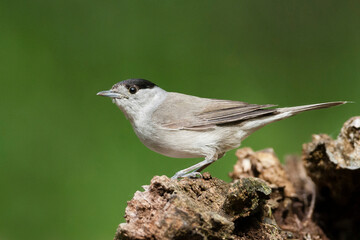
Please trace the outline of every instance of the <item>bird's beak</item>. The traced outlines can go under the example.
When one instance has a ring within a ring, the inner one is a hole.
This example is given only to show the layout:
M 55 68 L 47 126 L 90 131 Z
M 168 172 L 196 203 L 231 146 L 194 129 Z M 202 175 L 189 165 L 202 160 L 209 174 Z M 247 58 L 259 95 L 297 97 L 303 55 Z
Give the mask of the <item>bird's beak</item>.
M 106 90 L 108 91 L 102 91 L 97 93 L 98 96 L 102 96 L 114 98 L 120 98 L 124 97 L 120 94 L 111 90 Z

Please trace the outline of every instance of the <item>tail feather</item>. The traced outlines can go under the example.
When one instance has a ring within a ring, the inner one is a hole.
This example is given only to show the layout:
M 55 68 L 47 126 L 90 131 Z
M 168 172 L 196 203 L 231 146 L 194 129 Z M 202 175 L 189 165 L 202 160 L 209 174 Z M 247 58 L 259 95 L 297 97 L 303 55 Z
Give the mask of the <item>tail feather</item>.
M 279 113 L 288 112 L 290 112 L 292 116 L 293 115 L 306 111 L 318 109 L 327 108 L 348 103 L 347 101 L 339 101 L 335 102 L 331 102 L 314 104 L 299 106 L 291 107 L 279 108 L 277 109 Z
M 312 110 L 331 107 L 344 104 L 348 102 L 344 101 L 338 101 L 336 102 L 331 102 L 314 104 L 299 106 L 291 107 L 277 108 L 274 110 L 276 111 L 271 114 L 267 116 L 258 118 L 259 119 L 252 119 L 248 121 L 245 122 L 242 127 L 245 130 L 249 130 L 248 134 L 270 123 L 278 121 L 295 115 L 302 112 Z

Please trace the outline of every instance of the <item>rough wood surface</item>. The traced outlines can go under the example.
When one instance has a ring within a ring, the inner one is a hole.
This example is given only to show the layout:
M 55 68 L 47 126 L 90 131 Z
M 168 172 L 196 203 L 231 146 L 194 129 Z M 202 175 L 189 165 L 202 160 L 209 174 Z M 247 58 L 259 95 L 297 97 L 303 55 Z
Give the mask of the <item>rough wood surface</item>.
M 256 178 L 245 178 L 232 183 L 227 183 L 219 179 L 213 178 L 208 174 L 205 173 L 202 179 L 191 179 L 185 178 L 179 181 L 170 179 L 165 176 L 157 176 L 152 179 L 150 186 L 144 186 L 145 192 L 136 192 L 134 197 L 128 204 L 126 211 L 126 223 L 120 225 L 115 239 L 235 239 L 233 234 L 238 228 L 236 225 L 238 219 L 245 218 L 250 216 L 258 212 L 263 212 L 264 205 L 270 194 L 271 190 L 264 181 Z M 271 231 L 277 231 L 274 226 Z
M 317 195 L 315 219 L 332 239 L 360 239 L 360 233 L 359 229 L 360 219 L 360 117 L 354 117 L 346 121 L 337 139 L 333 140 L 327 135 L 313 135 L 312 143 L 304 144 L 303 149 L 303 163 L 306 169 L 307 173 L 312 179 L 316 186 Z
M 272 148 L 256 152 L 249 148 L 239 149 L 236 154 L 238 158 L 233 171 L 229 174 L 233 181 L 228 183 L 204 173 L 202 178 L 173 180 L 165 176 L 155 176 L 151 181 L 150 185 L 144 186 L 144 192 L 137 191 L 132 199 L 128 203 L 125 213 L 126 222 L 119 225 L 116 233 L 115 240 L 126 239 L 232 239 L 345 239 L 360 239 L 359 232 L 356 228 L 359 223 L 360 202 L 359 185 L 360 117 L 350 119 L 345 123 L 338 138 L 334 141 L 326 135 L 314 135 L 312 143 L 304 144 L 302 160 L 295 156 L 287 157 L 285 166 L 281 165 Z

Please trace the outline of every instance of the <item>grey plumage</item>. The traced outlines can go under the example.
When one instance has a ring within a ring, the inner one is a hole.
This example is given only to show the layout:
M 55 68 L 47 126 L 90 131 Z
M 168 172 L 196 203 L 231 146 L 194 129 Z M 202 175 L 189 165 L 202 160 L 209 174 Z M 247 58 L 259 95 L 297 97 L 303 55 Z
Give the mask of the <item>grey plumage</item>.
M 330 107 L 347 103 L 343 101 L 323 103 L 292 107 L 278 108 L 271 104 L 259 105 L 236 101 L 203 98 L 172 92 L 167 92 L 148 80 L 140 79 L 129 79 L 116 84 L 108 91 L 99 92 L 98 95 L 111 97 L 116 105 L 120 108 L 131 123 L 136 134 L 145 146 L 156 152 L 170 157 L 185 158 L 206 157 L 204 160 L 190 167 L 177 172 L 172 178 L 197 176 L 203 169 L 221 157 L 228 151 L 240 146 L 241 141 L 258 129 L 268 124 L 297 114 L 305 111 Z
M 276 106 L 272 104 L 260 105 L 237 101 L 223 100 L 203 98 L 177 93 L 169 93 L 164 102 L 158 106 L 153 115 L 153 120 L 160 123 L 164 127 L 172 129 L 180 129 L 195 130 L 212 128 L 216 125 L 229 124 L 237 125 L 244 121 L 282 113 L 287 111 L 292 112 L 295 114 L 305 111 L 330 107 L 346 103 L 342 101 L 338 102 L 332 102 L 300 106 L 284 108 L 269 108 Z M 169 111 L 171 111 L 171 117 L 168 115 Z

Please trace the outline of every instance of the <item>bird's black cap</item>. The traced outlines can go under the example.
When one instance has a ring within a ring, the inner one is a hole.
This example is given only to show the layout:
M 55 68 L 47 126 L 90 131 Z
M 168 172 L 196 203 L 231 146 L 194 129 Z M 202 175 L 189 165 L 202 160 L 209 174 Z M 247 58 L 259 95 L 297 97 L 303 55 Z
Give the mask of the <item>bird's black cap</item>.
M 147 80 L 143 79 L 128 79 L 123 81 L 122 81 L 115 84 L 112 88 L 113 89 L 117 88 L 120 85 L 122 85 L 126 87 L 126 88 L 130 88 L 132 86 L 137 86 L 138 89 L 145 89 L 150 88 L 150 89 L 156 86 L 157 85 Z

